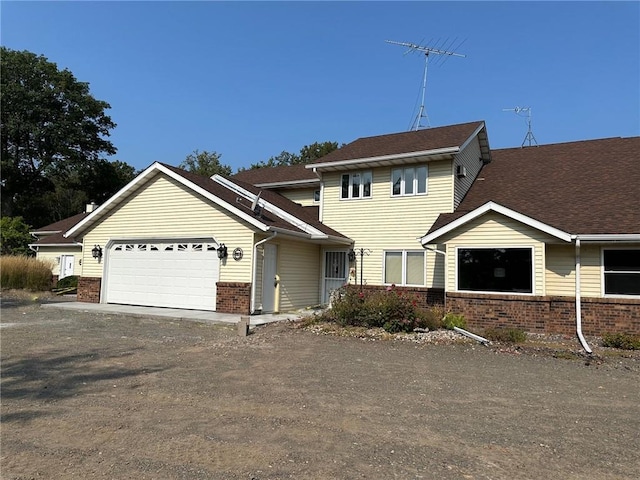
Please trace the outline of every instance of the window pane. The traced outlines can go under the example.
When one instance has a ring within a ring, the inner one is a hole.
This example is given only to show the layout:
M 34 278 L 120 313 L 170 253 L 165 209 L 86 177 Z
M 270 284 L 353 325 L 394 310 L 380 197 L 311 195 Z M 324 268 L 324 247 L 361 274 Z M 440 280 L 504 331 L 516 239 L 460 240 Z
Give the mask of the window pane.
M 352 198 L 356 198 L 360 197 L 360 174 L 353 174 L 352 177 L 352 190 L 351 194 Z
M 617 271 L 636 272 L 640 272 L 640 249 L 617 250 L 604 250 L 604 261 L 605 271 Z
M 400 195 L 401 193 L 402 170 L 398 169 L 396 169 L 392 171 L 392 194 L 395 195 Z
M 385 252 L 385 277 L 384 282 L 388 284 L 402 284 L 402 252 Z
M 344 174 L 343 176 L 342 174 L 341 193 L 341 198 L 349 198 L 349 189 L 350 179 L 348 174 Z
M 633 295 L 640 295 L 640 273 L 605 273 L 605 293 L 608 294 Z
M 424 285 L 424 252 L 407 252 L 406 279 L 406 284 L 411 285 Z
M 403 192 L 407 195 L 413 195 L 414 193 L 414 169 L 412 168 L 408 168 L 404 170 L 404 180 L 405 192 Z
M 416 168 L 417 190 L 417 194 L 423 194 L 427 192 L 427 166 L 423 167 Z
M 458 290 L 498 292 L 532 293 L 532 267 L 531 248 L 513 248 L 509 249 L 458 249 Z
M 313 201 L 315 202 L 319 202 L 320 200 L 320 190 L 315 190 L 314 192 L 314 196 Z
M 370 197 L 371 195 L 372 173 L 370 172 L 366 172 L 362 174 L 363 190 L 363 197 Z

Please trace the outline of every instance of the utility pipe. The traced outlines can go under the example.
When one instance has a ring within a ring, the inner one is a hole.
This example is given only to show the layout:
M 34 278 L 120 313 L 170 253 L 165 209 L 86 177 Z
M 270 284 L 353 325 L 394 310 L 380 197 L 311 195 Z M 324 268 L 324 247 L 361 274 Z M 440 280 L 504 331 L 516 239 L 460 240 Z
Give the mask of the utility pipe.
M 255 278 L 257 270 L 257 247 L 275 238 L 278 232 L 273 232 L 273 235 L 262 240 L 256 243 L 253 248 L 252 271 L 251 301 L 250 312 L 252 316 L 255 312 L 255 303 L 256 287 L 257 279 Z
M 581 306 L 580 273 L 581 264 L 580 247 L 580 239 L 576 235 L 576 239 L 575 246 L 576 244 L 575 275 L 575 302 L 576 324 L 576 329 L 577 335 L 582 346 L 587 353 L 591 354 L 592 352 L 583 335 L 581 321 Z

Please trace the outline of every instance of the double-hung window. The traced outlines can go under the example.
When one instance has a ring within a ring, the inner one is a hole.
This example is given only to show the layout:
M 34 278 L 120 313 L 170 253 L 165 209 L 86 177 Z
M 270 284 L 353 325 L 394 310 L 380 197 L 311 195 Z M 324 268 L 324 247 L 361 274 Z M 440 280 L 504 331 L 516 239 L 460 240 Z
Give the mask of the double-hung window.
M 640 296 L 640 249 L 603 249 L 604 291 L 605 295 L 623 295 Z
M 425 195 L 427 192 L 427 183 L 428 171 L 427 166 L 422 166 L 418 167 L 412 167 L 393 169 L 391 173 L 392 192 L 392 196 L 402 196 Z
M 459 248 L 457 250 L 457 290 L 462 291 L 520 293 L 533 294 L 533 251 L 532 247 L 514 248 Z
M 341 180 L 341 199 L 345 199 L 368 198 L 372 196 L 372 171 L 364 171 L 350 174 L 343 174 Z
M 388 251 L 384 252 L 384 283 L 387 284 L 425 286 L 425 250 L 417 251 L 399 250 L 397 251 Z

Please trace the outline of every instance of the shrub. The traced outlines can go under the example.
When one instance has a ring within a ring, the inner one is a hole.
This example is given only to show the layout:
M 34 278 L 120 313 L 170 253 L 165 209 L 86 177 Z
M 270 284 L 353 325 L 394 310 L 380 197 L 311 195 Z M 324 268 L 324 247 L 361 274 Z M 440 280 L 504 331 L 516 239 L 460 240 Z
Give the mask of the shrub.
M 20 256 L 2 256 L 0 259 L 0 284 L 2 288 L 13 289 L 24 289 L 34 291 L 39 291 L 50 290 L 52 283 L 52 272 L 50 264 L 32 257 Z
M 453 330 L 454 327 L 456 327 L 464 329 L 466 326 L 466 321 L 463 315 L 460 315 L 452 313 L 447 313 L 442 321 L 442 326 L 446 329 Z
M 59 289 L 70 288 L 75 287 L 73 288 L 77 288 L 78 284 L 78 276 L 68 276 L 58 280 L 56 287 Z
M 602 338 L 602 342 L 604 347 L 609 347 L 627 350 L 640 350 L 640 335 L 636 335 L 625 333 L 616 333 L 614 334 L 604 334 Z
M 484 337 L 490 340 L 495 341 L 506 343 L 520 343 L 525 342 L 527 337 L 526 333 L 522 330 L 513 328 L 489 328 L 484 330 Z

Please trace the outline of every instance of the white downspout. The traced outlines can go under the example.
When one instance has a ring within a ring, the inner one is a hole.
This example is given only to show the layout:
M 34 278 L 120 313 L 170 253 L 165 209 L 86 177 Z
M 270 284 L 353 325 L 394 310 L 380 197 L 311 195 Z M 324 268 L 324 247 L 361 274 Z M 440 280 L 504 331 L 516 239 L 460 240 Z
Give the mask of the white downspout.
M 581 266 L 580 249 L 580 238 L 576 237 L 575 277 L 575 303 L 576 325 L 576 329 L 577 335 L 582 346 L 587 353 L 591 354 L 592 352 L 583 335 L 581 321 L 581 309 L 580 270 Z
M 256 287 L 257 279 L 255 278 L 257 270 L 257 247 L 262 244 L 267 242 L 273 239 L 277 236 L 277 232 L 273 232 L 273 235 L 260 241 L 255 244 L 253 248 L 252 271 L 252 279 L 250 307 L 250 314 L 253 315 L 255 311 L 255 303 Z

